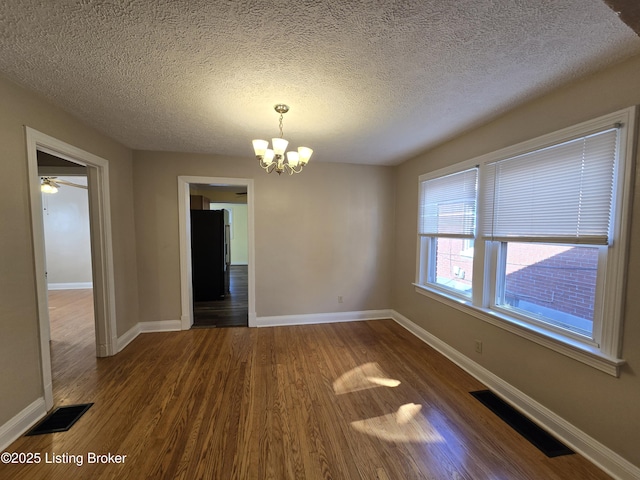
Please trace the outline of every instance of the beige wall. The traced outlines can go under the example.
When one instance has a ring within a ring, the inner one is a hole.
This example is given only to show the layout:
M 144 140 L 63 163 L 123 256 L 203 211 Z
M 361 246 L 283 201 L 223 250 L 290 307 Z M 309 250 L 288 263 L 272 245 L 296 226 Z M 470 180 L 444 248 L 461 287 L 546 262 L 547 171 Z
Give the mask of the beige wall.
M 46 260 L 47 282 L 49 287 L 65 288 L 65 284 L 82 283 L 92 283 L 91 253 L 88 191 L 84 189 L 68 186 L 61 186 L 56 194 L 41 193 L 43 213 L 46 254 Z M 59 180 L 80 184 L 87 185 L 87 176 L 74 176 L 70 177 L 58 176 Z
M 389 308 L 394 198 L 392 169 L 385 167 L 362 166 L 312 162 L 302 174 L 291 177 L 265 174 L 249 154 L 246 159 L 202 155 L 152 152 L 134 152 L 134 165 L 136 233 L 138 241 L 138 252 L 140 304 L 141 321 L 178 320 L 181 312 L 179 254 L 177 177 L 181 175 L 246 178 L 254 178 L 256 302 L 257 317 L 265 316 L 366 310 Z M 342 295 L 345 303 L 338 304 L 337 296 Z
M 636 173 L 625 317 L 623 356 L 627 361 L 618 379 L 416 293 L 411 283 L 415 281 L 416 263 L 416 230 L 419 175 L 636 104 L 640 104 L 640 56 L 631 60 L 527 104 L 492 122 L 459 137 L 398 167 L 396 187 L 396 234 L 393 292 L 393 305 L 396 310 L 509 383 L 519 389 L 636 465 L 640 466 L 640 380 L 640 299 L 637 294 L 640 280 L 640 169 Z M 474 352 L 474 339 L 483 340 L 483 351 L 481 355 Z
M 0 340 L 0 426 L 12 418 L 42 395 L 33 253 L 31 231 L 25 133 L 24 125 L 107 159 L 110 163 L 114 259 L 116 290 L 116 311 L 119 335 L 123 333 L 137 322 L 137 290 L 135 244 L 133 232 L 131 151 L 84 125 L 75 118 L 32 93 L 0 77 L 0 175 L 3 180 L 0 196 Z

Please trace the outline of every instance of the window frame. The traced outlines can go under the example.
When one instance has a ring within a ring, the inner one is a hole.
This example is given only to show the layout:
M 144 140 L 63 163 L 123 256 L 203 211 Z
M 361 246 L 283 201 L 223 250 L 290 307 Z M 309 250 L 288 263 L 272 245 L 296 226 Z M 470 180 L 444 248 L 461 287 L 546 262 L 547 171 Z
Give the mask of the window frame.
M 630 218 L 633 193 L 637 110 L 634 106 L 453 165 L 449 167 L 419 176 L 418 189 L 424 180 L 436 178 L 479 166 L 477 194 L 476 225 L 480 223 L 485 208 L 482 187 L 482 180 L 487 164 L 531 152 L 594 133 L 619 124 L 618 150 L 616 160 L 611 222 L 611 245 L 599 249 L 596 288 L 596 302 L 594 306 L 593 340 L 560 328 L 552 327 L 496 305 L 496 297 L 498 285 L 498 263 L 503 242 L 495 240 L 481 238 L 476 231 L 474 245 L 472 294 L 471 298 L 426 282 L 423 274 L 430 266 L 425 255 L 424 236 L 418 235 L 416 276 L 414 286 L 416 292 L 439 301 L 487 322 L 582 362 L 614 376 L 618 376 L 620 367 L 626 362 L 621 358 L 624 298 L 626 286 L 626 263 L 629 240 Z M 541 239 L 539 243 L 548 243 Z
M 491 299 L 489 303 L 489 308 L 506 317 L 514 317 L 552 332 L 557 335 L 568 337 L 589 346 L 599 348 L 599 343 L 595 340 L 600 338 L 602 319 L 601 313 L 602 301 L 605 293 L 603 289 L 602 271 L 606 269 L 607 246 L 588 246 L 598 250 L 598 272 L 596 276 L 596 285 L 594 297 L 594 316 L 591 337 L 560 327 L 550 319 L 546 321 L 533 314 L 529 315 L 516 308 L 512 309 L 507 308 L 498 301 L 505 293 L 506 274 L 504 276 L 498 274 L 506 270 L 507 243 L 533 243 L 543 245 L 550 245 L 545 241 L 535 242 L 514 242 L 494 241 L 490 247 L 497 249 L 497 260 L 490 266 L 496 269 L 495 277 L 496 281 L 490 284 L 490 291 Z M 554 244 L 559 246 L 584 247 L 586 245 L 568 244 Z
M 474 233 L 472 238 L 463 235 L 445 234 L 424 234 L 420 233 L 421 211 L 421 207 L 419 204 L 418 225 L 418 243 L 416 279 L 416 283 L 424 287 L 429 288 L 444 295 L 451 296 L 463 302 L 470 301 L 473 295 L 473 287 L 470 295 L 467 295 L 456 289 L 447 287 L 437 283 L 437 268 L 436 255 L 437 251 L 436 244 L 438 239 L 443 238 L 453 239 L 458 238 L 465 240 L 475 240 L 477 234 L 475 224 L 473 228 Z M 419 178 L 418 188 L 420 193 L 422 190 L 422 184 L 427 181 L 450 176 L 473 169 L 478 169 L 478 165 L 472 162 L 465 162 L 449 168 L 442 169 L 432 173 L 421 175 Z M 478 193 L 477 195 L 479 170 L 476 174 L 476 195 L 475 199 L 477 216 Z M 464 168 L 458 168 L 463 164 Z M 473 270 L 475 270 L 475 260 L 474 265 Z
M 463 300 L 471 300 L 473 293 L 473 283 L 470 294 L 466 294 L 460 290 L 437 282 L 437 241 L 440 239 L 456 239 L 456 237 L 441 235 L 420 235 L 420 240 L 419 253 L 420 257 L 417 283 L 442 292 L 446 294 L 454 296 Z M 460 238 L 462 240 L 469 241 L 474 239 Z

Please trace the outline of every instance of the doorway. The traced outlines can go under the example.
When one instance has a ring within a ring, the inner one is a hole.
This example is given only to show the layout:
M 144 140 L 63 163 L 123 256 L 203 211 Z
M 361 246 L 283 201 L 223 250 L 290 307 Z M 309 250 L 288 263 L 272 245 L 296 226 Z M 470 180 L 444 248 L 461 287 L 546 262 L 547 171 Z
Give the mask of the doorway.
M 209 177 L 190 177 L 182 176 L 178 178 L 179 196 L 180 260 L 181 270 L 182 328 L 221 326 L 255 326 L 255 314 L 253 218 L 253 179 L 244 179 Z M 198 299 L 194 303 L 194 265 L 192 260 L 196 247 L 192 242 L 192 217 L 207 216 L 206 212 L 192 213 L 192 206 L 194 211 L 205 210 L 220 213 L 225 220 L 222 228 L 226 230 L 228 244 L 231 248 L 228 261 L 228 269 L 224 273 L 228 275 L 228 289 L 216 298 Z
M 38 171 L 42 185 L 42 213 L 44 230 L 47 294 L 54 403 L 60 404 L 61 399 L 69 398 L 69 389 L 75 385 L 82 372 L 78 367 L 96 355 L 95 318 L 93 300 L 93 271 L 91 259 L 91 241 L 87 173 L 86 167 L 39 150 L 37 154 Z
M 193 304 L 194 328 L 229 327 L 248 326 L 248 253 L 247 230 L 247 186 L 190 184 L 190 203 Z
M 46 411 L 53 407 L 53 393 L 50 340 L 51 336 L 49 311 L 44 224 L 40 173 L 38 169 L 38 154 L 47 154 L 67 162 L 78 168 L 85 168 L 88 192 L 93 295 L 95 340 L 95 354 L 99 358 L 116 354 L 117 339 L 115 315 L 114 281 L 109 192 L 109 166 L 106 160 L 30 128 L 26 126 L 27 154 L 32 231 L 36 279 L 37 305 L 39 324 L 43 390 Z

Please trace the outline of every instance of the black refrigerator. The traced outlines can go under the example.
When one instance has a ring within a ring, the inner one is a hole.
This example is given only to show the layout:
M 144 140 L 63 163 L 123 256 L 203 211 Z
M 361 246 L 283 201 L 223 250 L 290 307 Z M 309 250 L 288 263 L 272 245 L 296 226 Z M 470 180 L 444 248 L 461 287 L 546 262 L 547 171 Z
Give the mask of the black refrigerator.
M 222 299 L 229 293 L 230 239 L 229 211 L 225 210 L 191 210 L 191 247 L 192 269 L 193 301 L 198 302 L 212 301 Z

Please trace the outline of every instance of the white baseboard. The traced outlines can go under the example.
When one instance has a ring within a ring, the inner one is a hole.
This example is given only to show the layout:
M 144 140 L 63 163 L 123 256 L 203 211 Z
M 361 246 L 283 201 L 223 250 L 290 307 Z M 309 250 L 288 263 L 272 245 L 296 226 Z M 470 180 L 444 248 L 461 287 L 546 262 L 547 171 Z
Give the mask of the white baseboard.
M 167 321 L 140 322 L 130 329 L 117 339 L 117 351 L 118 353 L 131 343 L 139 334 L 144 333 L 162 332 L 181 331 L 182 329 L 182 320 L 165 320 Z
M 117 339 L 117 353 L 121 352 L 127 346 L 141 333 L 140 324 L 141 323 L 137 323 L 124 334 Z
M 10 420 L 0 427 L 0 452 L 3 451 L 12 443 L 29 429 L 33 425 L 39 420 L 44 417 L 47 412 L 45 404 L 45 399 L 41 397 L 28 406 Z
M 164 332 L 177 331 L 182 331 L 182 324 L 181 320 L 163 320 L 165 321 L 141 322 L 138 324 L 142 333 Z
M 494 374 L 414 323 L 406 317 L 392 310 L 392 318 L 399 324 L 469 373 L 510 404 L 541 426 L 610 475 L 618 480 L 632 480 L 640 478 L 640 468 L 636 466 L 565 420 Z
M 257 317 L 255 320 L 255 326 L 260 327 L 289 326 L 298 325 L 317 324 L 343 322 L 383 319 L 392 318 L 393 310 L 370 310 L 368 311 L 356 311 L 346 312 L 324 313 L 276 316 Z
M 48 283 L 47 286 L 48 290 L 63 290 L 84 289 L 89 289 L 93 288 L 92 282 L 73 282 L 71 283 Z

